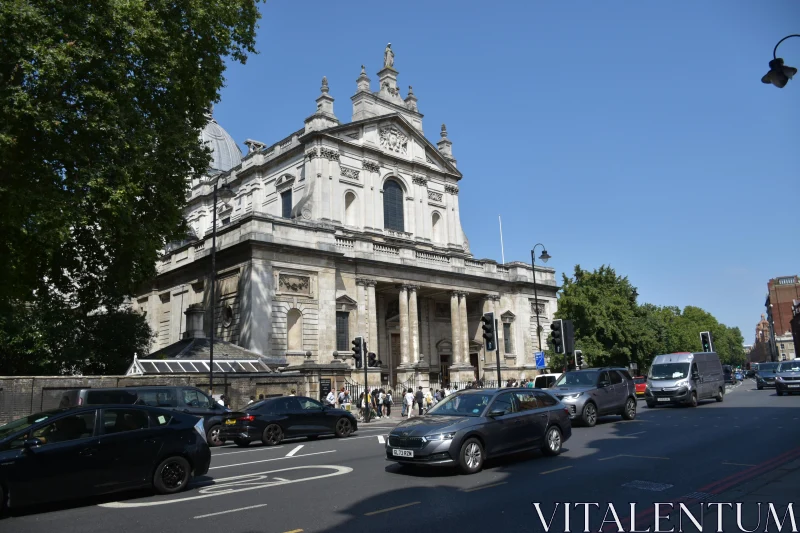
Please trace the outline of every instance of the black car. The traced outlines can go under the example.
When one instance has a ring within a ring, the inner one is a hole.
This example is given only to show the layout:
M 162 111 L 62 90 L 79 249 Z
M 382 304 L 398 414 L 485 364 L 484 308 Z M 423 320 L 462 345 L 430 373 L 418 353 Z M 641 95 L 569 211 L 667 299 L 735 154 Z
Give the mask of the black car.
M 0 507 L 7 505 L 19 506 L 101 494 L 131 489 L 151 487 L 161 494 L 175 493 L 185 488 L 193 475 L 200 476 L 208 472 L 211 455 L 206 440 L 202 421 L 192 416 L 172 411 L 144 406 L 121 406 L 117 405 L 57 409 L 27 416 L 0 427 Z
M 218 403 L 196 387 L 180 386 L 152 386 L 150 387 L 97 388 L 88 388 L 68 390 L 61 397 L 60 407 L 84 406 L 89 405 L 134 404 L 165 408 L 190 414 L 203 419 L 206 430 L 206 438 L 209 446 L 219 446 L 225 443 L 219 436 L 223 414 L 232 412 Z
M 532 449 L 540 449 L 547 455 L 559 455 L 562 445 L 571 435 L 570 415 L 566 407 L 547 391 L 528 388 L 474 389 L 461 391 L 447 397 L 432 408 L 424 416 L 408 419 L 392 429 L 385 447 L 387 460 L 408 464 L 440 466 L 458 466 L 463 473 L 470 474 L 480 471 L 486 459 Z
M 778 395 L 800 393 L 800 361 L 794 360 L 781 362 L 775 370 L 776 380 L 775 378 L 776 394 Z
M 776 387 L 776 371 L 779 363 L 773 362 L 768 363 L 760 363 L 756 375 L 757 389 L 762 390 L 768 387 Z
M 253 441 L 260 440 L 266 445 L 277 445 L 285 438 L 302 437 L 315 438 L 322 435 L 333 434 L 340 438 L 347 437 L 357 430 L 357 421 L 351 413 L 342 409 L 326 406 L 311 398 L 299 396 L 287 396 L 267 399 L 249 405 L 244 411 L 226 415 L 220 435 L 222 439 L 230 439 L 240 446 L 247 446 Z

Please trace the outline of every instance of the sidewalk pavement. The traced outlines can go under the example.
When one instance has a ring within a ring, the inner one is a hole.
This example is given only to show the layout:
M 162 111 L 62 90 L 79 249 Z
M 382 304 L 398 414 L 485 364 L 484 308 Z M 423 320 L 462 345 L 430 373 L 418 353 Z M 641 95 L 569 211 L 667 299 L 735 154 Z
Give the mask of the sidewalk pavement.
M 681 531 L 688 533 L 721 531 L 727 532 L 787 532 L 800 530 L 800 459 L 794 459 L 729 490 L 716 494 L 709 494 L 704 503 L 729 503 L 733 505 L 713 506 L 704 513 L 703 528 L 699 530 L 689 519 L 684 519 Z M 769 503 L 773 504 L 779 522 L 783 521 L 782 527 L 778 527 L 769 510 Z M 737 520 L 737 503 L 741 504 L 741 524 Z M 718 512 L 722 508 L 722 530 L 718 526 Z M 789 503 L 793 503 L 793 512 L 784 517 Z M 697 505 L 691 505 L 690 510 L 699 518 Z M 790 517 L 794 514 L 794 523 Z M 670 528 L 664 524 L 666 531 Z M 680 530 L 676 525 L 675 532 Z

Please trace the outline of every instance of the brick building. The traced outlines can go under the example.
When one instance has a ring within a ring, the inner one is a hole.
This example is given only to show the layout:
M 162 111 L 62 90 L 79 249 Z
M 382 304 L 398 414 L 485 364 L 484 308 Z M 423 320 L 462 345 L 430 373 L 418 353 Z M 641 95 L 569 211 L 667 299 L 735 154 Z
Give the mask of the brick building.
M 793 317 L 793 301 L 800 298 L 800 278 L 796 275 L 770 279 L 768 283 L 768 293 L 765 303 L 767 320 L 770 326 L 770 334 L 769 351 L 772 360 L 779 361 L 785 356 L 789 359 L 790 351 L 793 359 L 796 352 L 794 348 L 794 339 L 790 323 Z

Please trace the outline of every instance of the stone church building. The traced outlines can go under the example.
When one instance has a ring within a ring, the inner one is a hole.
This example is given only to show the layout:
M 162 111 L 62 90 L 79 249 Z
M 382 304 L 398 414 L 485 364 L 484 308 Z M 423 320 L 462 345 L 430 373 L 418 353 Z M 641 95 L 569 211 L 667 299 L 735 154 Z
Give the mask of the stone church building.
M 314 110 L 300 129 L 271 145 L 248 139 L 246 155 L 212 117 L 202 136 L 214 153 L 208 175 L 191 183 L 185 217 L 192 230 L 190 239 L 171 245 L 158 265 L 156 279 L 135 298 L 156 335 L 152 349 L 155 353 L 187 337 L 186 309 L 205 309 L 206 336 L 213 308 L 218 339 L 265 358 L 285 369 L 342 368 L 352 381 L 364 382 L 364 371 L 355 372 L 350 340 L 362 335 L 383 366 L 369 369 L 369 382 L 395 385 L 413 378 L 422 383 L 469 381 L 481 377 L 496 379 L 495 353 L 484 353 L 480 316 L 492 310 L 500 322 L 499 341 L 503 379 L 535 375 L 534 353 L 538 348 L 536 312 L 545 332 L 556 309 L 555 270 L 537 265 L 535 275 L 539 300 L 534 299 L 534 274 L 529 263 L 503 263 L 474 257 L 461 223 L 459 196 L 471 183 L 458 169 L 452 142 L 443 124 L 434 142 L 423 133 L 423 118 L 411 86 L 403 99 L 398 87 L 393 52 L 387 47 L 376 92 L 363 66 L 353 96 L 351 121 L 339 121 L 325 77 Z M 217 210 L 216 294 L 211 295 L 209 279 L 213 208 Z M 233 194 L 212 206 L 214 185 L 229 186 Z

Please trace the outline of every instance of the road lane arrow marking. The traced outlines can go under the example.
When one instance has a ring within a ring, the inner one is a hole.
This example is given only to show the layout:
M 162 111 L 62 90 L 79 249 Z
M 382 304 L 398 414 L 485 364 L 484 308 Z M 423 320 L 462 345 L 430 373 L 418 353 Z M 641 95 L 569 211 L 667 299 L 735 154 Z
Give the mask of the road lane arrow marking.
M 312 466 L 301 466 L 265 472 L 215 480 L 214 485 L 201 488 L 196 495 L 173 499 L 142 502 L 113 502 L 98 504 L 99 507 L 119 509 L 149 507 L 171 504 L 260 489 L 338 476 L 352 472 L 353 468 L 333 465 L 314 465 Z M 279 481 L 273 477 L 271 481 L 265 481 L 270 474 L 300 470 L 305 469 L 331 470 L 331 473 L 284 481 Z

